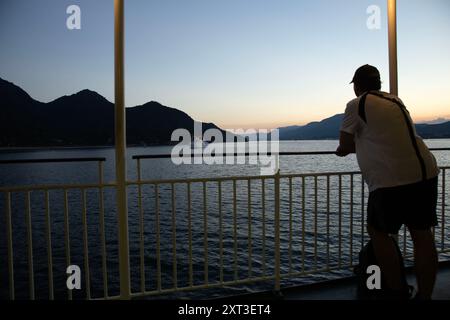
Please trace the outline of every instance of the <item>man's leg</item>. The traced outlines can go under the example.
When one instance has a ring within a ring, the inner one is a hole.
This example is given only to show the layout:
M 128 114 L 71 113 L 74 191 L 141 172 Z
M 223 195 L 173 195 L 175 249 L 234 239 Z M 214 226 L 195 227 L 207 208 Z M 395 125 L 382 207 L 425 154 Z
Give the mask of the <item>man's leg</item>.
M 418 287 L 418 297 L 424 299 L 431 299 L 435 283 L 438 266 L 438 261 L 434 238 L 432 234 L 431 229 L 427 230 L 415 230 L 409 227 L 409 229 L 414 245 L 415 269 Z
M 400 261 L 397 250 L 391 238 L 388 233 L 382 232 L 377 230 L 369 225 L 368 225 L 367 229 L 373 243 L 376 258 L 378 262 L 379 266 L 383 273 L 384 278 L 389 289 L 396 291 L 401 291 L 405 289 L 402 282 L 401 275 Z

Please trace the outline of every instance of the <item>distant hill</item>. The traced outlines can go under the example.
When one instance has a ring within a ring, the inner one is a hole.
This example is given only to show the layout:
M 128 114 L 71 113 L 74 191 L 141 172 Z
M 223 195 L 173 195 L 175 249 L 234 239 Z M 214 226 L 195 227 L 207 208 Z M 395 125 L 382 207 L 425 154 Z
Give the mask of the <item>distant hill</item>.
M 416 125 L 416 129 L 419 135 L 424 138 L 427 139 L 433 139 L 450 138 L 450 121 L 447 122 L 439 124 L 418 124 Z
M 109 101 L 94 91 L 84 90 L 69 96 L 64 96 L 48 103 L 39 102 L 30 97 L 24 90 L 13 84 L 0 78 L 0 147 L 66 146 L 103 146 L 114 145 L 114 104 Z M 157 102 L 152 101 L 141 106 L 126 109 L 127 127 L 127 144 L 135 145 L 167 144 L 171 142 L 171 133 L 178 128 L 186 128 L 193 134 L 194 119 L 182 111 L 164 106 Z M 214 128 L 220 129 L 212 123 L 203 123 L 203 130 Z
M 280 132 L 280 140 L 328 140 L 326 139 L 334 140 L 339 138 L 339 131 L 344 114 L 338 114 L 330 118 L 325 119 L 319 122 L 312 122 L 303 126 L 292 126 L 279 128 Z M 418 135 L 425 139 L 446 138 L 450 138 L 450 121 L 438 124 L 416 124 L 416 128 Z
M 450 119 L 445 118 L 441 117 L 430 121 L 424 121 L 417 124 L 430 124 L 432 125 L 437 124 L 441 124 L 447 122 L 449 122 L 450 120 Z
M 343 114 L 339 114 L 332 117 L 323 120 L 319 122 L 312 122 L 306 125 L 302 126 L 294 126 L 279 128 L 280 140 L 316 140 L 337 139 L 339 136 L 339 129 L 343 118 Z

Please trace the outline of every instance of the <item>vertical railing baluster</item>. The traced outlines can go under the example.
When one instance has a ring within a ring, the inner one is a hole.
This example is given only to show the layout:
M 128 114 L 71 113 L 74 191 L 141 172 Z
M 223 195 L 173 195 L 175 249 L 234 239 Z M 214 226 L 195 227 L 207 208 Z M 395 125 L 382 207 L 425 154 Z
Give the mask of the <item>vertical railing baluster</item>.
M 292 273 L 292 250 L 293 230 L 293 205 L 292 200 L 293 202 L 292 195 L 292 177 L 289 177 L 289 274 L 291 277 Z
M 237 264 L 237 201 L 236 197 L 237 197 L 236 183 L 236 179 L 233 179 L 233 243 L 233 262 L 234 280 L 236 281 L 238 277 Z
M 146 289 L 145 270 L 145 243 L 144 234 L 145 230 L 144 217 L 144 210 L 142 202 L 142 191 L 141 168 L 141 161 L 138 157 L 137 162 L 137 172 L 138 194 L 138 199 L 139 221 L 139 236 L 140 242 L 139 247 L 140 255 L 139 253 L 140 259 L 140 291 L 144 293 Z
M 204 281 L 205 285 L 208 285 L 209 281 L 209 277 L 208 272 L 209 274 L 208 261 L 208 221 L 207 202 L 206 187 L 206 183 L 207 182 L 203 181 L 203 230 L 204 240 L 203 238 L 204 246 Z
M 349 250 L 350 262 L 350 266 L 353 266 L 353 214 L 354 190 L 353 192 L 354 184 L 354 176 L 352 173 L 350 176 L 351 181 L 350 179 L 350 243 Z
M 441 251 L 445 251 L 445 207 L 446 203 L 445 199 L 446 193 L 445 194 L 446 174 L 446 169 L 442 169 L 442 185 L 441 206 Z
M 49 192 L 46 188 L 45 193 L 45 214 L 46 226 L 45 230 L 46 234 L 47 256 L 48 276 L 49 296 L 49 300 L 54 300 L 54 296 L 53 275 L 53 263 L 52 252 L 51 229 L 50 215 L 49 200 Z
M 84 263 L 85 275 L 86 297 L 88 301 L 91 297 L 90 290 L 90 282 L 89 261 L 88 238 L 88 232 L 87 215 L 86 194 L 86 190 L 82 188 L 82 217 L 83 233 L 84 255 Z
M 265 201 L 266 203 L 265 196 L 265 179 L 263 178 L 261 179 L 262 185 L 262 226 L 262 230 L 263 258 L 263 275 L 266 276 L 266 206 Z
M 172 268 L 173 266 L 172 273 L 174 287 L 175 289 L 178 287 L 177 272 L 177 251 L 176 230 L 176 206 L 175 202 L 176 198 L 175 191 L 175 186 L 173 182 L 171 185 L 171 190 L 172 200 L 171 198 L 172 206 Z
M 71 258 L 70 239 L 70 229 L 69 214 L 68 197 L 68 193 L 67 189 L 64 189 L 64 234 L 65 256 L 66 268 L 70 266 L 71 264 Z M 68 296 L 68 300 L 72 300 L 73 296 L 72 295 L 72 290 L 68 288 L 67 292 Z
M 251 224 L 252 220 L 251 203 L 251 181 L 249 178 L 247 181 L 248 194 L 247 192 L 248 200 L 247 198 L 248 208 L 247 207 L 248 215 L 248 277 L 251 278 L 252 276 L 252 231 Z
M 162 286 L 161 275 L 161 266 L 160 245 L 160 228 L 159 197 L 159 185 L 155 184 L 155 210 L 156 238 L 156 247 L 157 269 L 157 291 L 161 291 Z
M 306 202 L 305 197 L 306 194 L 305 189 L 305 178 L 306 177 L 302 176 L 302 259 L 302 272 L 305 273 L 305 226 L 305 206 Z
M 342 176 L 343 175 L 339 174 L 339 202 L 338 207 L 339 207 L 338 236 L 338 267 L 340 270 L 341 266 L 342 244 Z
M 317 248 L 318 244 L 318 178 L 316 175 L 314 178 L 314 269 L 317 270 L 318 264 L 318 258 L 317 260 L 318 252 Z
M 5 197 L 6 197 L 5 202 L 6 210 L 6 231 L 7 235 L 8 257 L 8 262 L 9 284 L 9 292 L 10 300 L 14 300 L 15 298 L 14 270 L 14 265 L 13 242 L 12 228 L 11 205 L 11 193 L 6 191 Z
M 192 248 L 192 217 L 191 196 L 191 183 L 187 181 L 187 197 L 188 219 L 188 245 L 189 267 L 189 286 L 192 287 L 193 285 L 193 269 Z
M 219 221 L 219 256 L 220 272 L 219 270 L 220 276 L 219 274 L 220 283 L 222 284 L 224 279 L 223 278 L 223 223 L 222 202 L 222 183 L 219 179 L 218 184 L 218 201 Z
M 280 172 L 279 168 L 278 168 L 274 178 L 275 186 L 275 244 L 275 289 L 274 287 L 276 293 L 280 293 L 281 267 L 280 243 L 280 185 Z
M 103 170 L 103 162 L 99 160 L 99 186 L 100 184 L 99 193 L 99 223 L 102 254 L 102 272 L 103 290 L 104 298 L 108 298 L 109 295 L 108 290 L 108 284 L 107 261 L 106 241 L 105 226 L 105 221 L 104 198 L 104 188 L 103 183 L 104 185 Z
M 328 272 L 330 269 L 330 177 L 331 176 L 327 175 L 327 205 L 326 203 L 327 209 L 327 216 L 326 220 L 327 228 L 327 268 Z
M 30 300 L 35 300 L 34 272 L 33 263 L 33 252 L 32 229 L 31 210 L 30 195 L 30 191 L 26 191 L 26 215 L 27 237 L 27 249 L 28 263 L 29 285 L 29 292 Z

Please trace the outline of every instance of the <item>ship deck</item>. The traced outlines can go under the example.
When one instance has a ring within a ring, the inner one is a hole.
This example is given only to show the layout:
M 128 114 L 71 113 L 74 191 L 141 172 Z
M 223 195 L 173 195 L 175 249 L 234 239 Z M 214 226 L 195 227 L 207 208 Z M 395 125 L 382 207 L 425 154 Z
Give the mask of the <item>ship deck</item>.
M 277 297 L 270 291 L 242 295 L 237 297 L 231 297 L 226 299 L 251 300 L 272 300 L 277 298 L 285 300 L 362 300 L 358 294 L 357 289 L 357 277 L 346 277 L 339 279 L 321 282 L 308 285 L 289 287 L 281 290 L 281 297 Z M 440 262 L 434 291 L 432 300 L 450 300 L 450 261 Z M 412 268 L 406 268 L 408 283 L 417 287 L 415 280 L 414 271 Z

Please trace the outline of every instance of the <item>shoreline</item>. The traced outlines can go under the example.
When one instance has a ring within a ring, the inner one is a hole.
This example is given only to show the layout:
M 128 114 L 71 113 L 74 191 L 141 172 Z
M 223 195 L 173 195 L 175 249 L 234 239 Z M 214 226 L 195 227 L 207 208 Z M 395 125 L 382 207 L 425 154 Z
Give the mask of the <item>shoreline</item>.
M 25 152 L 42 151 L 55 151 L 72 150 L 93 149 L 91 150 L 100 149 L 114 149 L 115 147 L 114 145 L 110 145 L 86 146 L 81 145 L 79 146 L 44 146 L 22 147 L 0 147 L 0 154 L 5 153 Z M 159 147 L 170 147 L 175 144 L 153 144 L 151 145 L 127 145 L 127 148 L 136 148 Z M 294 142 L 317 141 L 338 141 L 338 139 L 309 139 L 307 140 L 280 140 L 280 142 Z M 450 138 L 431 138 L 423 140 L 427 141 L 435 141 L 450 140 Z

